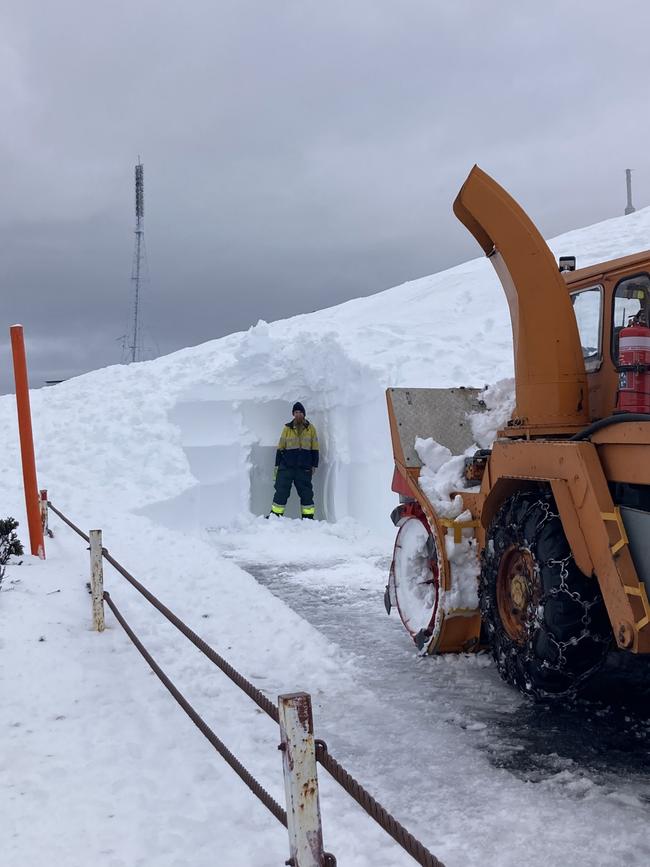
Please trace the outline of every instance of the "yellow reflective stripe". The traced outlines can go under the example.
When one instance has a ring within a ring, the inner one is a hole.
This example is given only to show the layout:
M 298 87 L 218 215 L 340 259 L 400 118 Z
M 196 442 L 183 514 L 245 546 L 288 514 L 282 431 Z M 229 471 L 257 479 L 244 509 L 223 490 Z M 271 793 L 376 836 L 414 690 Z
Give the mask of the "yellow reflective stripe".
M 293 449 L 319 450 L 318 438 L 315 427 L 310 423 L 310 428 L 303 428 L 299 434 L 295 428 L 289 428 L 285 427 L 282 432 L 278 448 L 290 450 Z
M 271 511 L 275 514 L 281 515 L 284 514 L 285 510 L 285 506 L 279 505 L 273 503 L 271 509 Z
M 311 438 L 309 441 L 305 440 L 302 440 L 297 437 L 293 437 L 291 438 L 287 437 L 284 446 L 287 449 L 296 449 L 301 448 L 305 450 L 310 450 L 314 449 Z
M 303 516 L 304 515 L 311 515 L 315 514 L 315 507 L 313 506 L 303 506 L 301 510 Z

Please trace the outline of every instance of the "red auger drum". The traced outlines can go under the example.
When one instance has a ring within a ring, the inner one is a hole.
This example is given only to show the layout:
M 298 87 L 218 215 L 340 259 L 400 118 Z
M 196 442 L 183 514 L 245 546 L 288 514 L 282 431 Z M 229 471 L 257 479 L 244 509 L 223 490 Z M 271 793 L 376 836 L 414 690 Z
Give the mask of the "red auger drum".
M 619 336 L 618 360 L 619 384 L 617 411 L 621 412 L 644 413 L 650 413 L 650 328 L 637 324 L 632 324 L 621 329 Z

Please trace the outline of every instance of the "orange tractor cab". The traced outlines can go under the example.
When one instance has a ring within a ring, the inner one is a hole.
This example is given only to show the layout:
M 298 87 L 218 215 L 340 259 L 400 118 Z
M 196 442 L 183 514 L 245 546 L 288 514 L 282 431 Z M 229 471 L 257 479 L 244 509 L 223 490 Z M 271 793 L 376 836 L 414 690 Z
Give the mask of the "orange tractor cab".
M 488 643 L 502 678 L 531 696 L 542 697 L 572 693 L 596 671 L 612 646 L 636 655 L 650 652 L 650 251 L 575 270 L 575 260 L 563 256 L 559 268 L 540 233 L 516 202 L 489 176 L 474 166 L 456 198 L 453 211 L 478 241 L 500 278 L 511 314 L 515 375 L 515 408 L 489 449 L 473 450 L 470 416 L 482 410 L 483 393 L 476 389 L 388 389 L 387 401 L 395 464 L 393 489 L 401 498 L 392 516 L 398 531 L 385 600 L 388 611 L 394 606 L 421 653 L 467 652 Z M 457 489 L 446 492 L 438 477 L 453 465 L 463 471 Z M 442 447 L 456 457 L 439 466 Z

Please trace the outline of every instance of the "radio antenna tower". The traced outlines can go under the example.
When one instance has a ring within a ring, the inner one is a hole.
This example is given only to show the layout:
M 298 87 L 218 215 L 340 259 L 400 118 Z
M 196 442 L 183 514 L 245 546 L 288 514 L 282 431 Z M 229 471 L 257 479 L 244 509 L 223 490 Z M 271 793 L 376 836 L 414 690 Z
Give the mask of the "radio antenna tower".
M 635 212 L 635 209 L 632 203 L 632 190 L 631 173 L 631 169 L 626 169 L 626 178 L 627 200 L 627 204 L 624 212 L 625 216 Z
M 135 211 L 136 215 L 135 236 L 135 244 L 131 278 L 134 289 L 133 314 L 133 322 L 131 336 L 128 346 L 130 354 L 130 362 L 134 362 L 142 359 L 139 314 L 141 285 L 145 268 L 144 225 L 144 194 L 143 165 L 138 156 L 138 163 L 135 167 Z

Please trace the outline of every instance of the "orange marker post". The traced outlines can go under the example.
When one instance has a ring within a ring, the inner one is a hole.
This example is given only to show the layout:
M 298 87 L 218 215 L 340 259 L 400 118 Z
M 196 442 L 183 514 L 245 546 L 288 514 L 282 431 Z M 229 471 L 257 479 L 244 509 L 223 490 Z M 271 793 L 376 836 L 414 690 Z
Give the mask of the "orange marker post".
M 45 559 L 44 541 L 34 451 L 26 358 L 22 325 L 12 325 L 10 329 L 13 359 L 18 421 L 27 516 L 30 540 L 31 553 Z

